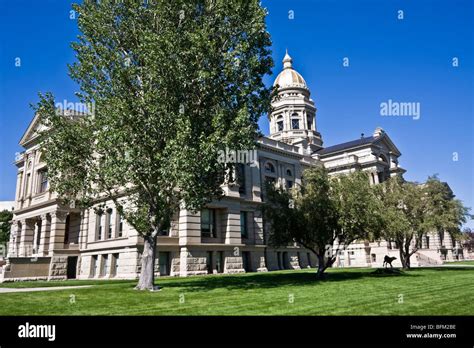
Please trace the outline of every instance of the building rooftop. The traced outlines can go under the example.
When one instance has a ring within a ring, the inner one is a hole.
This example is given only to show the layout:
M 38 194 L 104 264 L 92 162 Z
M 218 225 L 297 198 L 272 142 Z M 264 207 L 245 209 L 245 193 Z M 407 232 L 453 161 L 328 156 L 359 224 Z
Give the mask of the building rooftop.
M 364 145 L 373 143 L 376 139 L 373 135 L 368 137 L 362 137 L 359 139 L 354 140 L 350 141 L 324 148 L 316 152 L 316 153 L 320 155 L 324 155 L 356 147 Z

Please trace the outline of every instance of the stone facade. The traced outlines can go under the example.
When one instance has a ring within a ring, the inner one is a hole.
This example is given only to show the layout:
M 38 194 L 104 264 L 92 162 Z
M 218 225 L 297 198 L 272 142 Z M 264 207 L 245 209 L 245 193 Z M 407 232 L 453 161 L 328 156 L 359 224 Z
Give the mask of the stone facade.
M 373 184 L 379 183 L 394 175 L 401 175 L 406 171 L 397 164 L 400 152 L 385 132 L 378 127 L 371 136 L 325 148 L 316 123 L 317 110 L 303 77 L 293 69 L 292 60 L 287 53 L 284 59 L 284 68 L 275 81 L 279 96 L 273 103 L 274 108 L 270 116 L 270 136 L 260 138 L 255 163 L 245 165 L 239 181 L 224 187 L 225 197 L 208 205 L 202 212 L 195 213 L 182 209 L 175 213 L 170 229 L 158 237 L 156 276 L 186 276 L 224 273 L 263 272 L 284 269 L 301 269 L 317 266 L 317 258 L 309 251 L 296 245 L 275 249 L 267 244 L 268 226 L 264 223 L 260 209 L 264 194 L 263 187 L 265 182 L 269 181 L 289 188 L 300 183 L 303 169 L 322 164 L 333 174 L 348 173 L 357 169 L 367 171 Z M 46 165 L 41 158 L 41 150 L 38 144 L 38 131 L 42 126 L 36 116 L 19 143 L 26 149 L 15 160 L 18 171 L 14 216 L 6 266 L 1 268 L 0 281 L 28 279 L 65 279 L 69 278 L 88 279 L 136 279 L 141 269 L 140 257 L 144 241 L 118 214 L 112 202 L 99 202 L 106 205 L 105 209 L 78 210 L 74 207 L 61 205 L 56 194 L 48 189 Z M 361 241 L 350 246 L 338 254 L 334 267 L 381 267 L 385 255 L 399 257 L 396 247 L 385 241 L 370 243 Z M 463 250 L 446 235 L 429 234 L 423 242 L 423 247 L 412 258 L 413 266 L 441 264 L 442 259 L 450 260 L 463 257 Z M 393 266 L 400 266 L 398 258 Z

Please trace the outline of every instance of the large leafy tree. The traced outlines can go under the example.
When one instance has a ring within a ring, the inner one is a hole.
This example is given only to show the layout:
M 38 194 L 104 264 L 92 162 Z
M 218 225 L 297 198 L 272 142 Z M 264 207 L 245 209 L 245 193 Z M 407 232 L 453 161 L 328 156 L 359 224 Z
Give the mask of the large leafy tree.
M 6 245 L 8 242 L 10 237 L 11 221 L 13 217 L 13 213 L 11 211 L 7 210 L 2 210 L 4 211 L 0 211 L 0 252 L 1 251 L 3 251 L 4 255 L 0 255 L 1 256 L 6 256 Z M 1 249 L 2 247 L 4 249 L 2 250 Z
M 366 173 L 359 171 L 343 176 L 330 177 L 323 166 L 305 170 L 301 186 L 289 191 L 271 186 L 267 188 L 266 201 L 264 205 L 264 212 L 270 224 L 270 231 L 269 242 L 276 246 L 287 245 L 292 242 L 296 242 L 300 245 L 312 251 L 318 257 L 318 276 L 322 277 L 325 270 L 335 262 L 338 252 L 344 249 L 356 240 L 374 238 L 379 230 L 381 224 L 380 207 Z
M 70 75 L 80 86 L 79 98 L 82 103 L 94 106 L 88 114 L 78 117 L 57 113 L 52 94 L 42 95 L 37 110 L 48 130 L 43 133 L 43 149 L 52 189 L 65 199 L 89 206 L 100 200 L 113 200 L 118 210 L 144 239 L 141 273 L 137 289 L 154 289 L 154 268 L 157 233 L 168 225 L 173 212 L 180 206 L 196 211 L 212 198 L 220 196 L 225 168 L 217 161 L 218 151 L 228 147 L 236 150 L 254 148 L 258 117 L 268 109 L 270 91 L 263 85 L 262 76 L 269 72 L 273 63 L 269 51 L 270 40 L 265 24 L 265 11 L 257 0 L 206 0 L 86 1 L 73 7 L 78 13 L 79 41 L 72 44 L 78 61 L 70 67 Z
M 421 246 L 423 237 L 429 232 L 435 231 L 441 236 L 446 234 L 456 240 L 461 237 L 461 225 L 466 222 L 469 209 L 463 206 L 462 202 L 455 198 L 448 186 L 435 176 L 431 176 L 423 185 L 405 181 L 401 178 L 393 177 L 378 187 L 379 195 L 384 207 L 384 226 L 382 230 L 382 235 L 385 239 L 395 241 L 399 250 L 402 267 L 406 269 L 410 268 L 410 257 L 418 251 Z

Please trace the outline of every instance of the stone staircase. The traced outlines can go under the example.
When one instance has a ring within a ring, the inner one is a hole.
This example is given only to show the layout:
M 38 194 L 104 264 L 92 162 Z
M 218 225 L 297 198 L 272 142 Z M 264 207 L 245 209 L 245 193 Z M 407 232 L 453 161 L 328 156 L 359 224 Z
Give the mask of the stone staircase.
M 416 254 L 418 261 L 418 265 L 422 267 L 427 266 L 438 266 L 443 264 L 443 262 L 437 251 L 433 250 L 417 250 Z

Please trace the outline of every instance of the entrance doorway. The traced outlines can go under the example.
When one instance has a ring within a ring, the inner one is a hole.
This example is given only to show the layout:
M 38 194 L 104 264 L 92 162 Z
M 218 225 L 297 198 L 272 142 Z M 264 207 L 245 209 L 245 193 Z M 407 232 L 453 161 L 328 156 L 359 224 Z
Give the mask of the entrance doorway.
M 170 253 L 168 252 L 159 252 L 159 264 L 160 276 L 163 276 L 170 275 Z
M 289 269 L 291 268 L 290 265 L 289 259 L 288 252 L 283 252 L 283 265 L 284 269 Z
M 243 267 L 246 272 L 251 272 L 251 267 L 250 252 L 244 251 L 246 252 L 242 252 L 242 255 Z
M 77 265 L 78 257 L 76 256 L 69 256 L 67 259 L 67 279 L 76 279 Z

